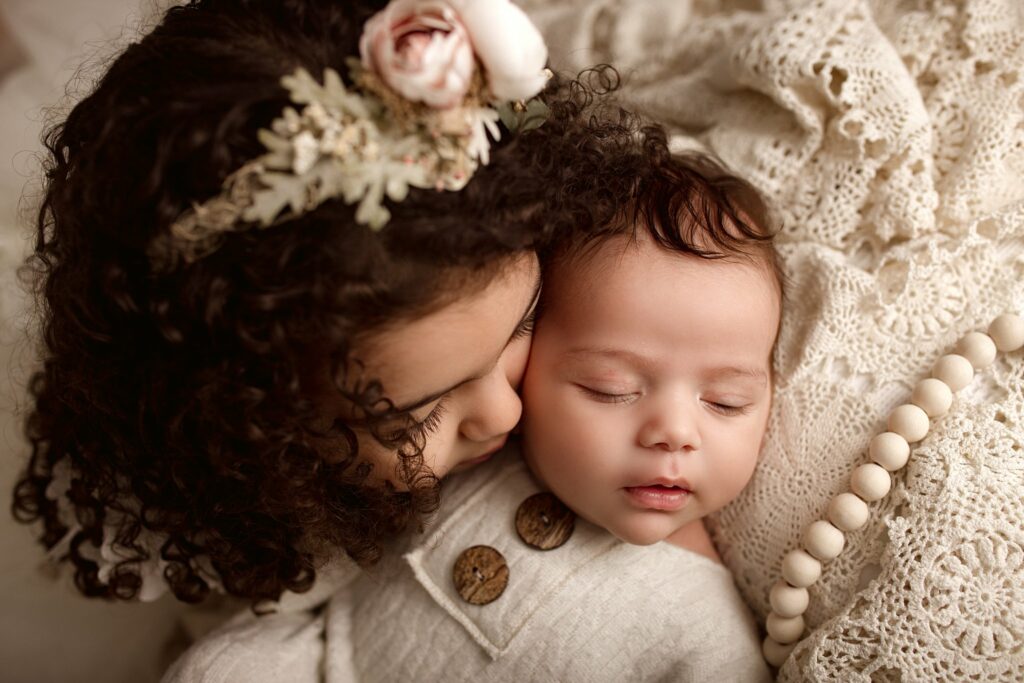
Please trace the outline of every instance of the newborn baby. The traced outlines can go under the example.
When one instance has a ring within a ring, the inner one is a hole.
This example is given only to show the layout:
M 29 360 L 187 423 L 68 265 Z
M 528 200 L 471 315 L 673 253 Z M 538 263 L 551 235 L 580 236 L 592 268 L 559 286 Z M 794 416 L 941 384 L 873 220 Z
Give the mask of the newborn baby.
M 710 541 L 702 520 L 734 499 L 753 475 L 771 404 L 771 357 L 781 315 L 782 281 L 761 204 L 748 186 L 702 158 L 671 158 L 639 177 L 629 211 L 613 224 L 581 236 L 565 236 L 545 259 L 545 286 L 524 386 L 525 413 L 521 459 L 514 443 L 492 461 L 448 481 L 437 525 L 413 540 L 404 556 L 384 562 L 379 574 L 366 574 L 352 586 L 352 657 L 361 680 L 616 681 L 627 680 L 768 681 L 754 622 Z

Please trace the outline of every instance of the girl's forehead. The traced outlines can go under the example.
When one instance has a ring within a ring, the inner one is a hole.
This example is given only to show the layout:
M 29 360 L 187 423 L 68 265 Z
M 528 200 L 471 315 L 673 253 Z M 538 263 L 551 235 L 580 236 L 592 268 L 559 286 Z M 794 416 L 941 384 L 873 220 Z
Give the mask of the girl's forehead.
M 535 255 L 531 253 L 517 258 L 497 274 L 481 289 L 470 289 L 462 296 L 457 296 L 439 308 L 420 317 L 367 336 L 356 345 L 353 355 L 365 365 L 366 374 L 380 379 L 389 397 L 398 407 L 446 389 L 486 372 L 493 366 L 533 302 L 539 286 L 539 265 Z

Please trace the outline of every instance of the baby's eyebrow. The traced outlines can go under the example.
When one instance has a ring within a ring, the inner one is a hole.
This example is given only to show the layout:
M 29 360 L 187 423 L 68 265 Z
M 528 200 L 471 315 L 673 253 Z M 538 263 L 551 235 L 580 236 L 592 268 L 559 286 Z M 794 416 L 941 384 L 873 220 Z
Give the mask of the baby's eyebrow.
M 763 369 L 758 367 L 740 366 L 722 366 L 711 370 L 707 373 L 707 377 L 714 380 L 721 379 L 730 379 L 734 378 L 745 379 L 749 379 L 755 381 L 762 386 L 766 385 L 768 381 L 768 373 Z
M 625 349 L 598 347 L 578 347 L 566 350 L 565 355 L 571 357 L 579 357 L 598 356 L 620 361 L 636 367 L 649 367 L 653 365 L 652 360 L 640 354 Z
M 634 367 L 651 368 L 654 364 L 652 360 L 640 354 L 625 349 L 596 347 L 578 347 L 567 350 L 564 354 L 570 358 L 579 357 L 598 356 L 621 361 Z M 766 386 L 768 382 L 768 374 L 766 370 L 760 367 L 737 365 L 730 365 L 712 368 L 703 374 L 709 380 L 746 379 L 755 382 L 760 386 Z

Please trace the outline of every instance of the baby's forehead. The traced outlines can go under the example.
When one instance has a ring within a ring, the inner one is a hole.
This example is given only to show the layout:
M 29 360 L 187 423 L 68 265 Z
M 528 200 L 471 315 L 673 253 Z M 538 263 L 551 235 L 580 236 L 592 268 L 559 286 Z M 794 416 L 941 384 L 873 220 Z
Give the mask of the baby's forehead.
M 616 238 L 590 244 L 586 250 L 567 253 L 547 265 L 539 315 L 542 322 L 537 333 L 547 342 L 552 334 L 563 339 L 558 344 L 585 338 L 589 344 L 623 346 L 671 346 L 677 350 L 701 348 L 708 345 L 745 351 L 753 349 L 768 352 L 773 348 L 779 332 L 782 308 L 781 288 L 767 259 L 732 257 L 712 259 L 670 250 L 649 239 L 643 240 Z M 745 339 L 738 347 L 696 333 L 696 328 L 716 329 L 726 338 Z
M 657 276 L 661 272 L 683 271 L 706 266 L 733 264 L 747 266 L 763 275 L 757 289 L 770 288 L 781 298 L 782 286 L 770 255 L 753 250 L 750 254 L 724 254 L 714 259 L 676 251 L 657 243 L 650 237 L 642 234 L 626 235 L 617 234 L 589 240 L 567 247 L 543 263 L 544 284 L 541 302 L 551 302 L 564 297 L 578 297 L 615 282 L 625 276 L 647 284 L 651 288 L 657 287 L 660 281 Z M 718 269 L 718 278 L 730 277 L 730 269 Z M 712 284 L 716 277 L 711 277 Z

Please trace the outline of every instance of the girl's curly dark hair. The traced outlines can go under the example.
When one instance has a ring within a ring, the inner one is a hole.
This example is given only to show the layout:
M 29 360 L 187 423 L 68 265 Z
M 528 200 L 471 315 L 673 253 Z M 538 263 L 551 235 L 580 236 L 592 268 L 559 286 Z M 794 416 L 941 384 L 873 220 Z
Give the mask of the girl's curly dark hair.
M 74 566 L 76 584 L 85 595 L 129 599 L 139 593 L 139 563 L 151 558 L 143 538 L 158 536 L 165 578 L 178 598 L 196 603 L 208 595 L 210 566 L 229 593 L 257 600 L 311 587 L 319 558 L 338 547 L 364 565 L 378 558 L 381 542 L 437 508 L 438 481 L 422 464 L 422 434 L 409 423 L 392 445 L 400 452 L 407 492 L 370 486 L 351 427 L 338 422 L 325 433 L 302 381 L 313 349 L 330 349 L 326 362 L 338 386 L 371 416 L 389 415 L 385 387 L 360 375 L 349 350 L 354 336 L 429 311 L 451 287 L 453 271 L 481 287 L 505 259 L 543 246 L 552 233 L 602 224 L 620 212 L 636 171 L 669 156 L 663 134 L 604 101 L 619 77 L 611 68 L 600 68 L 574 80 L 555 77 L 544 95 L 552 113 L 540 129 L 503 136 L 490 161 L 461 192 L 412 191 L 379 234 L 355 224 L 353 208 L 335 200 L 274 229 L 233 233 L 216 252 L 187 267 L 158 272 L 147 258 L 147 246 L 193 203 L 217 194 L 225 177 L 263 151 L 256 135 L 290 103 L 279 78 L 301 66 L 318 75 L 328 66 L 344 74 L 365 22 L 383 3 L 324 0 L 198 0 L 169 10 L 159 25 L 115 59 L 93 90 L 47 133 L 46 185 L 38 218 L 35 252 L 23 271 L 38 300 L 43 366 L 30 383 L 34 406 L 26 422 L 32 455 L 15 491 L 13 513 L 21 522 L 43 522 L 42 543 L 50 549 L 68 533 L 67 518 L 46 492 L 60 468 L 71 468 L 70 500 L 77 529 L 63 558 Z M 102 581 L 94 558 L 107 526 L 129 555 Z

